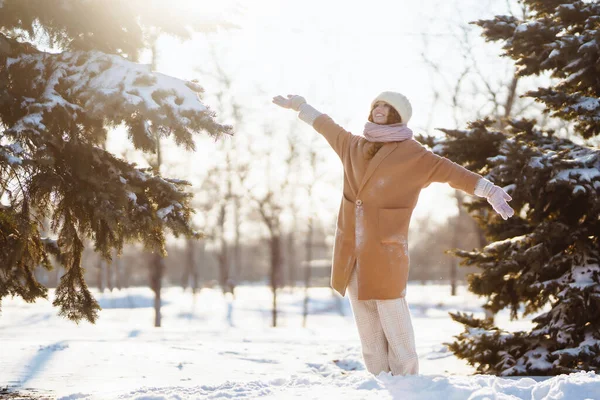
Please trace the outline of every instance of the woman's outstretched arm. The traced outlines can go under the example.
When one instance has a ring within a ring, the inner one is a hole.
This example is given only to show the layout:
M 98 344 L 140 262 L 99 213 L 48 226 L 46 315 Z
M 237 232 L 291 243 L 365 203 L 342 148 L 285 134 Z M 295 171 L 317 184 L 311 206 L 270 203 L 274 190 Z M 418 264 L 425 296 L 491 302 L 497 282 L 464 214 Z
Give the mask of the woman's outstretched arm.
M 479 197 L 485 197 L 494 210 L 505 220 L 514 215 L 514 211 L 506 202 L 512 200 L 511 196 L 500 187 L 494 184 L 480 175 L 475 173 L 448 159 L 423 148 L 423 160 L 428 171 L 428 177 L 424 187 L 426 187 L 432 182 L 436 182 L 447 183 L 454 188 L 462 190 L 471 195 L 475 195 Z
M 273 103 L 285 108 L 292 109 L 299 112 L 298 117 L 302 120 L 310 125 L 318 132 L 323 135 L 331 146 L 341 159 L 343 159 L 352 134 L 348 132 L 336 123 L 327 115 L 320 112 L 306 102 L 302 96 L 294 95 L 287 95 L 287 98 L 280 96 L 273 97 Z

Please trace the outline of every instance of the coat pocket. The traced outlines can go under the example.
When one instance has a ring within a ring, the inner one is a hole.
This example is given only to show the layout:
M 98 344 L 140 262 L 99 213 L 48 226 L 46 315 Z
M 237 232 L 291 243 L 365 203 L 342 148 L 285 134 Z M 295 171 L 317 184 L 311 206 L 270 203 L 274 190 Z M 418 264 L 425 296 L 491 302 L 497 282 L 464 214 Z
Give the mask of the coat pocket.
M 400 245 L 407 246 L 409 225 L 412 212 L 412 208 L 406 207 L 407 208 L 379 209 L 378 212 L 378 234 L 381 244 Z

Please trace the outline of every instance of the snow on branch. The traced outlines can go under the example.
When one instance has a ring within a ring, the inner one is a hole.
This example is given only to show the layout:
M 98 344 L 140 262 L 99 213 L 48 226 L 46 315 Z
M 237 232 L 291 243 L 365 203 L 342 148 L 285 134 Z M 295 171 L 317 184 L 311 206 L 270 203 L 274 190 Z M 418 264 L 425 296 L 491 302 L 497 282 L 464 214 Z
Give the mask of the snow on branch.
M 206 131 L 214 137 L 224 133 L 231 134 L 232 126 L 222 125 L 214 121 L 214 113 L 201 101 L 199 96 L 203 91 L 202 87 L 195 82 L 186 81 L 151 71 L 151 67 L 129 61 L 119 56 L 106 54 L 97 51 L 83 52 L 78 51 L 56 54 L 42 53 L 22 55 L 8 60 L 9 71 L 15 76 L 25 70 L 31 71 L 33 76 L 28 77 L 35 89 L 37 85 L 43 85 L 37 98 L 29 99 L 27 106 L 28 113 L 13 126 L 11 130 L 19 132 L 28 129 L 37 132 L 44 131 L 50 119 L 48 115 L 57 108 L 63 108 L 75 123 L 82 117 L 110 124 L 117 124 L 124 122 L 131 126 L 143 126 L 147 134 L 150 127 L 173 133 L 183 142 L 191 143 L 190 132 Z

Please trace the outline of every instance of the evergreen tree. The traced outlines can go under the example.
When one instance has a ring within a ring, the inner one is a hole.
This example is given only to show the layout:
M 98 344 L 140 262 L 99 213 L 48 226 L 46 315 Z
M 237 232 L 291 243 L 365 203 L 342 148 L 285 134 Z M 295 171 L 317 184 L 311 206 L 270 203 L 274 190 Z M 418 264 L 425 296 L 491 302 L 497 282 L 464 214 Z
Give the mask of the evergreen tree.
M 84 237 L 91 238 L 96 251 L 110 261 L 112 248 L 121 253 L 124 241 L 140 241 L 149 249 L 165 254 L 165 230 L 189 237 L 200 236 L 190 226 L 190 195 L 185 189 L 188 182 L 163 177 L 156 171 L 139 167 L 102 149 L 108 130 L 122 123 L 127 129 L 128 137 L 137 149 L 151 153 L 156 149 L 156 137 L 171 137 L 187 150 L 194 149 L 193 134 L 203 131 L 216 138 L 231 133 L 231 127 L 217 123 L 213 112 L 201 102 L 202 87 L 196 82 L 188 82 L 153 72 L 150 66 L 136 63 L 142 50 L 148 47 L 159 32 L 187 38 L 193 30 L 212 29 L 215 25 L 183 15 L 176 2 L 166 2 L 139 0 L 99 0 L 77 1 L 51 0 L 0 0 L 0 300 L 9 295 L 17 295 L 30 302 L 47 297 L 47 289 L 34 278 L 34 269 L 40 266 L 51 270 L 50 254 L 67 270 L 56 290 L 54 305 L 60 308 L 59 314 L 77 322 L 83 318 L 94 323 L 100 307 L 87 288 L 81 263 Z M 44 216 L 49 218 L 56 238 L 40 236 L 40 224 Z
M 524 315 L 534 315 L 532 331 L 508 332 L 498 328 L 493 322 L 462 313 L 451 314 L 453 319 L 465 325 L 465 329 L 449 347 L 459 357 L 465 359 L 481 373 L 504 375 L 552 375 L 571 372 L 600 370 L 600 183 L 600 150 L 555 136 L 554 131 L 538 128 L 536 120 L 518 119 L 499 121 L 485 119 L 472 122 L 465 130 L 445 130 L 445 139 L 423 138 L 436 152 L 480 173 L 509 192 L 516 215 L 505 221 L 489 210 L 484 198 L 474 198 L 467 207 L 477 220 L 491 244 L 475 251 L 453 250 L 462 259 L 461 265 L 475 265 L 481 270 L 468 278 L 471 291 L 488 299 L 484 307 L 495 312 L 508 308 L 513 319 L 521 309 Z M 516 62 L 520 77 L 549 71 L 554 79 L 549 85 L 524 94 L 544 104 L 546 113 L 570 122 L 573 136 L 589 139 L 600 133 L 600 6 L 598 2 L 581 1 L 523 0 L 527 13 L 523 21 L 511 16 L 497 16 L 493 19 L 476 21 L 487 40 L 504 42 L 504 53 Z

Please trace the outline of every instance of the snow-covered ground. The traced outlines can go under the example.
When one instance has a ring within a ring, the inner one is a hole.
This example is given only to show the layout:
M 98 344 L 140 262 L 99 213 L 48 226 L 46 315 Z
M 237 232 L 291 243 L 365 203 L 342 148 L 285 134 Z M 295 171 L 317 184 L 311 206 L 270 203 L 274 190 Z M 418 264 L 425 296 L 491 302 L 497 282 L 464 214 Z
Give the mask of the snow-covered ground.
M 65 399 L 227 399 L 231 398 L 374 399 L 554 399 L 600 399 L 600 376 L 588 372 L 547 378 L 534 377 L 507 379 L 473 374 L 473 369 L 446 350 L 442 343 L 452 340 L 452 336 L 462 331 L 462 327 L 450 319 L 448 311 L 472 311 L 479 314 L 481 301 L 461 287 L 458 296 L 450 297 L 448 286 L 410 284 L 408 293 L 420 360 L 420 376 L 394 376 L 384 373 L 374 376 L 364 369 L 359 340 L 348 299 L 334 296 L 329 288 L 311 288 L 310 314 L 306 328 L 302 328 L 303 291 L 284 289 L 278 292 L 279 315 L 277 328 L 271 328 L 271 292 L 266 286 L 252 285 L 238 287 L 235 300 L 223 296 L 218 289 L 203 289 L 194 299 L 191 293 L 175 287 L 163 290 L 163 328 L 154 328 L 153 293 L 147 288 L 131 288 L 125 291 L 94 293 L 103 307 L 97 325 L 82 322 L 79 326 L 58 317 L 49 300 L 28 304 L 19 299 L 4 299 L 0 319 L 0 386 Z M 509 329 L 523 329 L 529 327 L 529 321 L 509 322 L 507 312 L 498 315 L 500 325 Z M 336 306 L 340 302 L 342 314 Z

